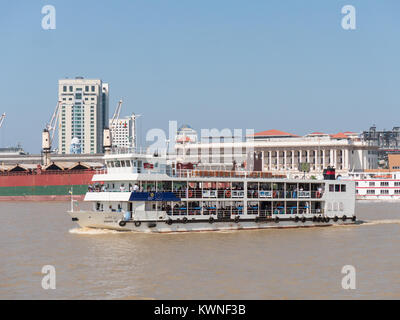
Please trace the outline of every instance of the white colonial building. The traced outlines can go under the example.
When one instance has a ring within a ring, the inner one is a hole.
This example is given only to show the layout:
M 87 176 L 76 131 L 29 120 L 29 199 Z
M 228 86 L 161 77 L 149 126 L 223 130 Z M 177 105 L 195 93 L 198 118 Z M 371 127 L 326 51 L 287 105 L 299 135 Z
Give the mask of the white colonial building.
M 245 140 L 235 138 L 217 137 L 209 142 L 192 143 L 188 141 L 175 145 L 178 161 L 206 165 L 224 164 L 228 168 L 234 164 L 249 167 L 250 159 L 255 155 L 259 163 L 259 170 L 292 175 L 303 174 L 301 164 L 306 163 L 310 170 L 308 175 L 320 175 L 327 166 L 333 166 L 338 174 L 346 174 L 350 171 L 354 171 L 377 168 L 377 146 L 373 146 L 361 140 L 358 134 L 353 132 L 343 132 L 336 134 L 327 134 L 316 131 L 303 137 L 277 130 L 269 130 L 247 136 Z

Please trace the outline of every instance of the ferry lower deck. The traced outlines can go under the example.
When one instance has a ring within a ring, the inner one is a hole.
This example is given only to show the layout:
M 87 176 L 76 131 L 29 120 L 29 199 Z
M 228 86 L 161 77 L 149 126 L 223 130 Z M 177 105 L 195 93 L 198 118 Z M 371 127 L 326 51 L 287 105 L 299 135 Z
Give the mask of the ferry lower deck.
M 112 230 L 156 233 L 216 231 L 233 230 L 247 230 L 277 228 L 294 228 L 317 227 L 325 227 L 335 225 L 345 225 L 357 223 L 355 216 L 349 217 L 330 217 L 322 214 L 311 216 L 285 215 L 281 214 L 262 217 L 258 216 L 252 217 L 237 216 L 229 218 L 218 217 L 200 218 L 194 219 L 190 217 L 181 217 L 176 219 L 168 218 L 166 219 L 160 214 L 161 219 L 127 219 L 125 214 L 121 213 L 94 213 L 90 211 L 80 211 L 76 212 L 69 212 L 73 220 L 77 222 L 81 227 L 88 228 L 113 229 Z

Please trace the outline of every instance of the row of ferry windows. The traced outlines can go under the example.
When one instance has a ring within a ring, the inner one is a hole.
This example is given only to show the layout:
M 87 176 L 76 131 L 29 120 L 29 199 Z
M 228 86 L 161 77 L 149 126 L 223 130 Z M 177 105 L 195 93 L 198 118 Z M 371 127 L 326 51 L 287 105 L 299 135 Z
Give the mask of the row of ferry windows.
M 118 160 L 114 161 L 107 161 L 107 167 L 111 168 L 128 167 L 142 167 L 142 161 L 126 160 Z M 158 167 L 158 163 L 156 162 L 154 165 L 155 169 L 156 168 Z
M 383 190 L 379 190 L 381 195 L 387 195 L 389 194 L 389 190 L 387 189 L 381 189 Z M 376 194 L 376 190 L 368 190 L 367 189 L 366 194 L 370 195 L 374 195 Z M 400 189 L 396 189 L 395 191 L 394 189 L 394 194 L 399 195 L 400 195 Z M 358 189 L 357 192 L 358 194 Z
M 381 181 L 380 184 L 381 187 L 388 186 L 389 186 L 389 182 L 387 181 Z M 400 187 L 400 181 L 395 181 L 393 186 Z M 372 187 L 376 186 L 376 183 L 370 181 L 369 184 L 370 187 Z M 360 183 L 356 182 L 356 186 L 360 185 L 358 184 Z

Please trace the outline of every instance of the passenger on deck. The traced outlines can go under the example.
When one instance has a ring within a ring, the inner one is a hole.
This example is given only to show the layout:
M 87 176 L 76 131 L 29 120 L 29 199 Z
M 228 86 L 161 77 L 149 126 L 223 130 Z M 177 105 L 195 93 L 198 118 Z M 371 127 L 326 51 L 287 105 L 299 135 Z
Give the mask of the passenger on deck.
M 133 187 L 133 192 L 138 192 L 139 191 L 139 187 L 138 184 L 135 184 Z

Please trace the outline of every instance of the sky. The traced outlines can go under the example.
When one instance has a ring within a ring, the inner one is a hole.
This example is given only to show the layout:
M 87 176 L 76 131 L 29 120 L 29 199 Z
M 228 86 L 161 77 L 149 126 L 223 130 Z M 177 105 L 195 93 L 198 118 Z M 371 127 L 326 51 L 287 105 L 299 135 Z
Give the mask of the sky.
M 277 129 L 301 135 L 317 131 L 332 133 L 343 131 L 362 132 L 374 124 L 381 130 L 399 126 L 400 26 L 400 0 L 309 0 L 305 1 L 291 0 L 140 0 L 91 1 L 59 0 L 37 1 L 8 0 L 2 2 L 0 13 L 0 112 L 8 114 L 0 131 L 0 147 L 13 146 L 19 143 L 30 153 L 40 153 L 42 131 L 54 111 L 57 101 L 57 80 L 67 77 L 99 78 L 110 84 L 110 110 L 111 116 L 120 98 L 124 100 L 122 115 L 128 115 L 134 112 L 143 116 L 138 120 L 139 138 L 144 143 L 146 132 L 153 128 L 167 129 L 169 120 L 190 125 L 198 131 L 209 128 L 252 129 L 259 131 Z M 46 5 L 53 5 L 56 10 L 56 30 L 42 30 L 42 7 Z M 344 15 L 341 11 L 344 5 L 353 5 L 356 10 L 356 30 L 344 30 L 340 24 Z

